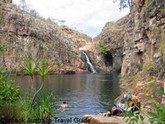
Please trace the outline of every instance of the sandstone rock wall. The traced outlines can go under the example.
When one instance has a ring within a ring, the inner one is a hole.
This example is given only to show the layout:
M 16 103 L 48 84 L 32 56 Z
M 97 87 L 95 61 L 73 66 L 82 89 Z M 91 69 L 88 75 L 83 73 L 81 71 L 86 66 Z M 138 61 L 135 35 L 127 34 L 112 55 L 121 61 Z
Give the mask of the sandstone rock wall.
M 78 47 L 84 46 L 87 42 L 92 40 L 89 37 L 76 31 L 74 31 L 66 27 L 65 26 L 61 27 L 49 20 L 46 20 L 42 18 L 38 17 L 37 18 L 32 16 L 26 12 L 21 10 L 15 5 L 9 3 L 7 4 L 0 2 L 0 40 L 1 46 L 5 46 L 5 48 L 0 54 L 0 63 L 4 65 L 8 70 L 15 72 L 23 72 L 23 61 L 24 57 L 27 53 L 31 53 L 36 60 L 37 60 L 43 56 L 48 58 L 49 63 L 50 67 L 50 71 L 57 72 L 70 70 L 75 71 L 79 71 L 84 68 L 84 64 L 81 59 L 81 55 Z
M 145 64 L 154 63 L 158 65 L 163 65 L 165 62 L 165 56 L 164 52 L 165 52 L 163 48 L 161 48 L 165 42 L 165 1 L 159 0 L 138 0 L 137 3 L 133 0 L 133 5 L 131 9 L 131 14 L 133 22 L 133 34 L 131 34 L 132 38 L 126 42 L 125 41 L 124 50 L 124 55 L 123 59 L 121 75 L 123 76 L 127 76 L 132 74 L 136 74 Z
M 106 24 L 101 33 L 98 37 L 95 38 L 95 40 L 103 42 L 107 45 L 106 46 L 112 54 L 113 58 L 113 64 L 111 69 L 115 69 L 121 67 L 121 76 L 124 77 L 129 75 L 133 75 L 140 71 L 144 65 L 151 63 L 153 63 L 157 65 L 162 65 L 162 68 L 160 68 L 161 76 L 162 78 L 165 68 L 164 69 L 165 58 L 165 46 L 164 48 L 165 40 L 165 1 L 163 0 L 132 0 L 132 4 L 130 14 L 116 22 L 110 22 Z M 99 61 L 103 62 L 103 58 Z M 96 56 L 101 56 L 97 54 L 96 54 Z

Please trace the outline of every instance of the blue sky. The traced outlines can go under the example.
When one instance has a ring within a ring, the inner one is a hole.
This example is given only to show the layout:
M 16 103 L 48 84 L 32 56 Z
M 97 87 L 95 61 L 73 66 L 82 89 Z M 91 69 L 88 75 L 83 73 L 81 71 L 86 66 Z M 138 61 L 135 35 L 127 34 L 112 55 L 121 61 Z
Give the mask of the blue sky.
M 121 11 L 119 9 L 118 3 L 114 3 L 113 0 L 25 0 L 28 5 L 31 9 L 35 9 L 39 14 L 45 18 L 50 18 L 62 20 L 66 20 L 65 21 L 64 25 L 66 25 L 71 28 L 79 31 L 93 37 L 99 34 L 106 23 L 107 22 L 112 21 L 116 21 L 120 18 L 129 13 L 129 9 L 125 9 Z M 18 5 L 20 4 L 19 0 L 13 0 L 14 3 Z

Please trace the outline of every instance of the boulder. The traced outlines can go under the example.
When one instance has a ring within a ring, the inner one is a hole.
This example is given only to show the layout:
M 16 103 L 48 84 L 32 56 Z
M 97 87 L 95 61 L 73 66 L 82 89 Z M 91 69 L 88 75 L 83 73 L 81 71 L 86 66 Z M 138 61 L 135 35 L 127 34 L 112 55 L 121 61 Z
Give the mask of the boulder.
M 108 117 L 103 115 L 105 114 L 101 114 L 97 115 L 83 115 L 85 116 L 81 119 L 81 123 L 79 124 L 127 124 L 123 119 L 122 117 L 118 116 L 114 116 Z

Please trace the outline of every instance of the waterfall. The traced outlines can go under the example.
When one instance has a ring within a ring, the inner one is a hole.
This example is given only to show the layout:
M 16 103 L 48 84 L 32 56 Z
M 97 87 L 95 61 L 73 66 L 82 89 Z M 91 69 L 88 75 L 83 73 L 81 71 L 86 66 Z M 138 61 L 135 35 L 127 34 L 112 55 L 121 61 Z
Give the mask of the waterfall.
M 94 67 L 90 61 L 88 56 L 83 50 L 82 54 L 83 53 L 86 59 L 86 61 L 89 67 L 92 72 L 92 73 L 96 73 L 96 69 L 95 71 Z

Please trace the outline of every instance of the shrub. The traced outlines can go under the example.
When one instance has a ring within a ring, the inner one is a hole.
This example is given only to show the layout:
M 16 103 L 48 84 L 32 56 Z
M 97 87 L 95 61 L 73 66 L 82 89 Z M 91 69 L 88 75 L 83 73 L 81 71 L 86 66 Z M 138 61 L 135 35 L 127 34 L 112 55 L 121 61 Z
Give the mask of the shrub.
M 159 41 L 158 48 L 158 49 L 163 51 L 164 49 L 165 51 L 165 41 L 161 41 L 160 43 Z
M 0 115 L 0 121 L 2 124 L 3 122 L 1 122 L 2 121 L 2 118 L 18 118 L 20 114 L 19 113 L 19 105 L 17 104 L 20 98 L 20 91 L 18 87 L 14 86 L 14 82 L 10 80 L 8 80 L 6 79 L 8 75 L 7 71 L 5 69 L 1 68 L 0 69 L 0 110 L 1 108 Z
M 36 120 L 45 121 L 50 121 L 50 119 L 52 116 L 54 112 L 53 105 L 53 100 L 52 95 L 44 93 L 44 95 L 41 95 L 36 101 L 32 109 L 30 106 L 31 102 L 31 98 L 30 96 L 22 97 L 24 98 L 20 101 L 21 109 L 21 117 L 25 122 L 36 123 L 38 123 L 34 121 Z
M 154 106 L 154 110 L 153 111 L 148 113 L 149 115 L 149 119 L 151 124 L 164 124 L 165 122 L 165 105 L 163 104 L 159 104 L 161 103 L 156 102 Z
M 7 80 L 8 74 L 8 73 L 5 69 L 1 68 L 0 69 L 0 123 L 17 123 L 17 121 L 19 121 L 18 123 L 42 123 L 40 122 L 34 122 L 38 120 L 43 121 L 47 123 L 49 122 L 54 110 L 53 109 L 52 95 L 46 94 L 43 96 L 39 97 L 39 98 L 38 102 L 36 99 L 34 106 L 32 108 L 31 105 L 34 100 L 34 99 L 41 89 L 42 89 L 44 81 L 44 78 L 47 74 L 48 70 L 47 69 L 48 65 L 46 60 L 44 59 L 40 62 L 39 66 L 40 72 L 40 76 L 43 78 L 41 87 L 37 90 L 33 96 L 33 98 L 30 97 L 32 96 L 23 96 L 21 97 L 20 93 L 20 89 L 14 85 L 14 81 L 10 80 Z M 31 61 L 30 66 L 29 65 L 30 71 L 28 72 L 33 75 L 31 66 L 33 66 L 33 61 Z
M 98 49 L 100 54 L 103 55 L 104 55 L 108 54 L 108 50 L 104 43 L 103 42 L 99 42 L 97 46 Z
M 143 123 L 144 119 L 144 116 L 139 112 L 141 111 L 130 112 L 132 111 L 126 111 L 123 113 L 122 114 L 124 118 L 128 124 L 139 124 Z
M 142 68 L 142 72 L 145 74 L 147 74 L 151 76 L 156 76 L 158 73 L 161 67 L 161 66 L 154 63 L 147 63 L 149 64 L 144 64 Z

